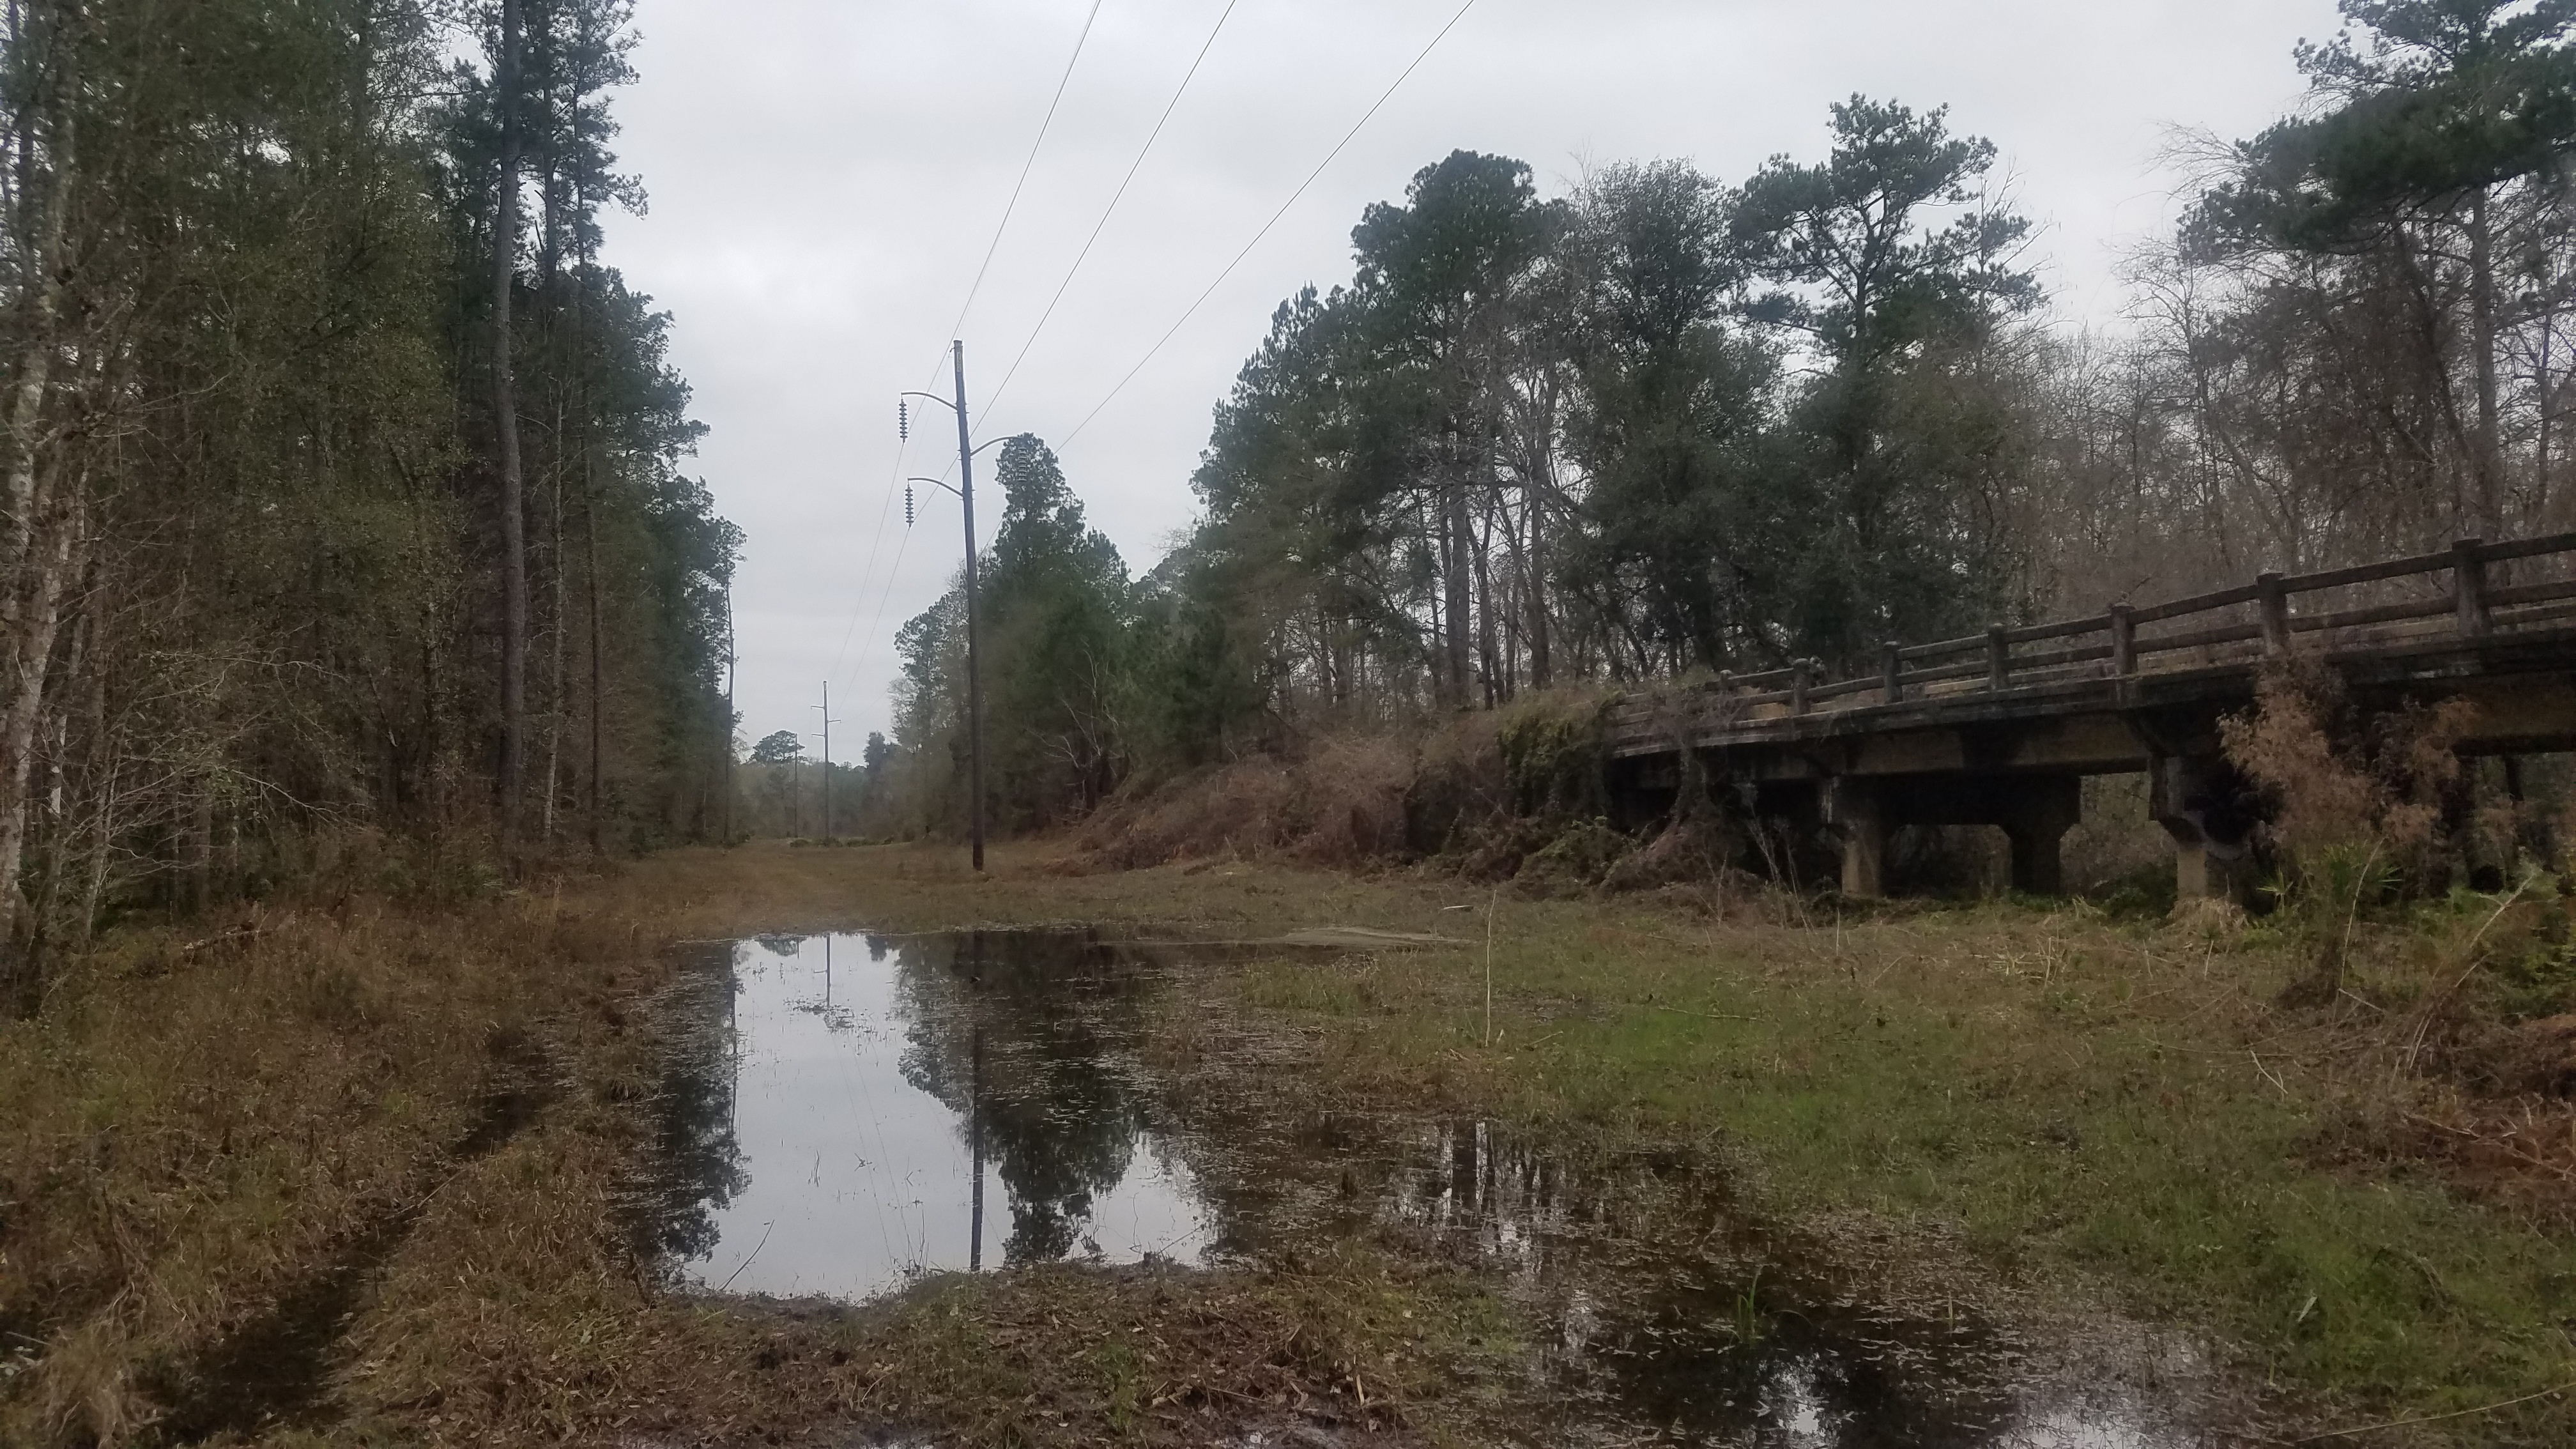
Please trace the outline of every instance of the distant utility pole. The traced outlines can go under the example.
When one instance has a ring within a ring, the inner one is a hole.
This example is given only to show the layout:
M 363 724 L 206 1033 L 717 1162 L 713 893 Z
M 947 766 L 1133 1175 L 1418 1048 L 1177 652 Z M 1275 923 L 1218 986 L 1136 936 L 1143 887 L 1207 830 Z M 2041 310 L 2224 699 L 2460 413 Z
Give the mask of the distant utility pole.
M 952 341 L 955 395 L 953 403 L 935 395 L 916 391 L 903 394 L 904 398 L 919 397 L 951 407 L 957 422 L 960 486 L 951 490 L 942 480 L 916 477 L 907 481 L 929 483 L 958 495 L 962 505 L 965 537 L 964 598 L 967 647 L 969 745 L 970 749 L 970 815 L 973 867 L 979 874 L 985 870 L 984 833 L 985 798 L 981 738 L 981 702 L 977 608 L 978 563 L 972 493 L 972 458 L 978 447 L 972 444 L 964 369 L 962 340 Z M 908 416 L 899 406 L 899 420 L 908 438 Z
M 729 849 L 735 845 L 734 804 L 736 792 L 734 735 L 738 719 L 735 707 L 735 693 L 738 659 L 730 582 L 728 578 L 726 590 L 727 664 L 727 688 L 725 713 L 723 789 L 723 843 Z M 597 723 L 594 709 L 593 729 L 595 733 Z M 594 651 L 594 679 L 596 668 L 596 656 Z
M 828 680 L 822 683 L 822 704 L 818 706 L 823 716 L 822 741 L 822 815 L 820 836 L 827 845 L 833 836 L 833 818 L 831 806 L 831 783 L 832 757 L 829 745 L 829 729 L 833 720 L 829 713 Z

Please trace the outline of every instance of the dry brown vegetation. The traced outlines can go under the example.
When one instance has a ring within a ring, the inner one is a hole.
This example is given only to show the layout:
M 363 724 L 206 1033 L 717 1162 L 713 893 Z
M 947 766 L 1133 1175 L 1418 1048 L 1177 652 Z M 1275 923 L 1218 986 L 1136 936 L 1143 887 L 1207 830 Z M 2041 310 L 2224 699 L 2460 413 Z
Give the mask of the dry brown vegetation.
M 946 850 L 771 849 L 685 853 L 498 898 L 402 902 L 360 893 L 124 930 L 59 978 L 38 1016 L 0 1026 L 0 1097 L 17 1105 L 0 1146 L 0 1318 L 12 1364 L 0 1388 L 0 1443 L 151 1444 L 194 1429 L 273 1442 L 743 1441 L 832 1421 L 947 1430 L 973 1443 L 1194 1442 L 1308 1405 L 1395 1436 L 1434 1438 L 1494 1408 L 1479 1368 L 1516 1330 L 1480 1276 L 1369 1242 L 1261 1273 L 1058 1272 L 939 1284 L 861 1311 L 793 1311 L 668 1294 L 636 1255 L 625 1204 L 656 1080 L 654 993 L 680 940 L 768 931 L 1082 919 L 1235 935 L 1335 922 L 1458 935 L 1456 904 L 1498 913 L 1498 1017 L 1485 1037 L 1472 947 L 1247 971 L 1234 989 L 1247 1019 L 1310 1034 L 1269 1087 L 1379 1110 L 1488 1112 L 1573 1145 L 1694 1144 L 1781 1215 L 1849 1213 L 1952 1233 L 1948 1273 L 2045 1286 L 2059 1273 L 2238 1344 L 2256 1368 L 2366 1416 L 2503 1399 L 2567 1357 L 2538 1333 L 2536 1287 L 2576 1268 L 2555 1243 L 2575 1218 L 2576 906 L 2541 879 L 2512 895 L 2390 902 L 2357 915 L 2334 998 L 2285 1009 L 2274 992 L 2313 957 L 2291 920 L 2121 926 L 2089 907 L 1883 908 L 1855 915 L 1694 874 L 1704 842 L 1678 832 L 1617 864 L 1686 882 L 1620 898 L 1518 899 L 1460 875 L 1471 848 L 1420 872 L 1306 873 L 1203 856 L 1181 868 L 1065 875 L 1052 849 L 1008 846 L 985 883 Z
M 2296 653 L 2263 672 L 2254 710 L 2221 724 L 2229 758 L 2268 796 L 2272 809 L 2264 830 L 2288 871 L 2321 884 L 2335 862 L 2356 852 L 2421 881 L 2438 876 L 2443 852 L 2452 844 L 2442 827 L 2461 805 L 2466 772 L 2452 745 L 2474 717 L 2475 705 L 2460 699 L 2365 718 L 2350 701 L 2340 679 L 2318 654 Z
M 1694 818 L 1645 847 L 1605 823 L 1603 724 L 1611 697 L 1588 689 L 1527 695 L 1500 710 L 1465 713 L 1415 736 L 1334 736 L 1292 755 L 1256 757 L 1125 790 L 1079 828 L 1069 867 L 1132 869 L 1190 860 L 1263 859 L 1324 866 L 1377 868 L 1428 860 L 1435 870 L 1542 894 L 1609 884 L 1626 890 L 1715 877 L 1734 848 L 1713 818 Z
M 666 1295 L 636 1251 L 627 1199 L 648 1141 L 658 1051 L 647 999 L 675 968 L 674 942 L 752 932 L 1043 916 L 1038 874 L 978 882 L 950 852 L 778 849 L 689 853 L 486 899 L 398 901 L 360 894 L 127 929 L 59 975 L 36 1015 L 0 1022 L 0 1098 L 14 1105 L 0 1138 L 0 1441 L 14 1445 L 147 1444 L 249 1436 L 283 1444 L 384 1430 L 412 1443 L 483 1444 L 687 1425 L 690 1433 L 774 1433 L 824 1414 L 950 1426 L 1016 1443 L 1091 1443 L 1109 1422 L 1141 1442 L 1194 1442 L 1209 1412 L 1235 1424 L 1280 1402 L 1346 1403 L 1354 1421 L 1401 1428 L 1407 1387 L 1428 1370 L 1389 1346 L 1430 1326 L 1392 1316 L 1445 1302 L 1466 1335 L 1491 1336 L 1490 1303 L 1468 1285 L 1355 1250 L 1290 1272 L 1195 1279 L 1185 1292 L 1148 1274 L 1119 1278 L 1102 1302 L 1051 1276 L 935 1287 L 868 1316 L 777 1315 Z M 1104 880 L 1082 907 L 1115 919 L 1127 890 Z M 1204 1350 L 1157 1360 L 1157 1342 Z
M 2314 962 L 2283 991 L 2281 1007 L 2331 1022 L 2344 1050 L 2384 1061 L 2388 1086 L 2354 1105 L 2375 1153 L 2439 1161 L 2469 1191 L 2503 1198 L 2561 1224 L 2576 1223 L 2576 984 L 2576 915 L 2554 862 L 2522 855 L 2527 808 L 2510 798 L 2476 803 L 2469 768 L 2453 749 L 2474 708 L 2462 700 L 2372 715 L 2356 707 L 2332 672 L 2313 656 L 2295 654 L 2260 679 L 2255 708 L 2223 725 L 2230 758 L 2265 795 L 2269 812 L 2261 833 L 2278 869 L 2273 930 Z M 2467 865 L 2495 866 L 2509 884 L 2492 899 L 2466 891 Z
M 1264 757 L 1208 768 L 1152 787 L 1139 785 L 1123 791 L 1087 820 L 1076 837 L 1081 856 L 1104 869 L 1131 869 L 1193 859 L 1283 856 L 1316 864 L 1354 866 L 1380 860 L 1404 847 L 1406 791 L 1414 770 L 1410 753 L 1398 742 L 1372 737 L 1334 737 L 1320 742 L 1293 761 Z

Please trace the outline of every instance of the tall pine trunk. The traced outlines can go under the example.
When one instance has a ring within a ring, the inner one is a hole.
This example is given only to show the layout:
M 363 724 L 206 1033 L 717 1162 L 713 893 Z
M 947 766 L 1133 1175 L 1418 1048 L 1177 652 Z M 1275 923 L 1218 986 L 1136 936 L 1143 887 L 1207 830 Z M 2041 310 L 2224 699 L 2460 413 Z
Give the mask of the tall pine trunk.
M 56 448 L 48 466 L 47 417 L 60 338 L 65 221 L 74 185 L 74 157 L 68 120 L 75 81 L 66 55 L 47 55 L 55 71 L 19 119 L 17 214 L 9 218 L 24 252 L 23 344 L 15 364 L 5 428 L 6 531 L 0 534 L 0 984 L 7 983 L 20 932 L 20 882 L 30 821 L 32 768 L 45 688 L 66 591 L 85 551 L 84 477 L 64 475 L 72 465 Z M 34 154 L 39 118 L 52 121 L 41 178 Z M 48 38 L 57 50 L 69 42 L 58 30 Z M 22 44 L 31 38 L 13 25 L 10 40 Z
M 2473 350 L 2477 397 L 2476 443 L 2477 527 L 2484 537 L 2495 540 L 2502 532 L 2501 500 L 2503 491 L 2498 389 L 2496 305 L 2492 230 L 2487 189 L 2481 186 L 2471 193 L 2470 229 Z
M 524 490 L 512 354 L 512 305 L 519 226 L 518 193 L 524 141 L 520 111 L 521 14 L 518 0 L 501 0 L 500 52 L 495 66 L 496 102 L 500 112 L 501 144 L 493 233 L 492 391 L 498 447 L 502 606 L 502 744 L 499 787 L 500 830 L 504 854 L 515 861 L 519 845 L 527 728 L 525 686 L 529 602 L 525 554 Z
M 1464 470 L 1457 457 L 1455 430 L 1449 438 L 1448 464 L 1443 481 L 1442 524 L 1447 623 L 1445 701 L 1453 707 L 1465 708 L 1469 702 L 1472 603 L 1469 556 L 1470 538 Z

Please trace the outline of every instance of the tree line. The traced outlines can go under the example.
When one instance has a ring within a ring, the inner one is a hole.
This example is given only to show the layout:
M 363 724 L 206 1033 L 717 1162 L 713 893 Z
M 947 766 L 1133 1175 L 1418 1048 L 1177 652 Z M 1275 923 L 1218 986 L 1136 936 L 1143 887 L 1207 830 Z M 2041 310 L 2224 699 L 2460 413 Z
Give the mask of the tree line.
M 1523 691 L 1819 662 L 1829 671 L 1866 669 L 1882 646 L 2359 559 L 2575 526 L 2559 328 L 2576 282 L 2567 158 L 2576 150 L 2576 0 L 2345 0 L 2345 33 L 2297 51 L 2311 104 L 2249 140 L 2185 139 L 2200 183 L 2180 225 L 2129 258 L 2126 326 L 2090 332 L 2051 314 L 1993 142 L 1954 133 L 1948 114 L 1857 96 L 1833 107 L 1823 159 L 1775 158 L 1731 186 L 1680 160 L 1604 165 L 1548 200 L 1520 160 L 1456 151 L 1358 220 L 1350 279 L 1288 298 L 1224 399 L 1192 483 L 1200 509 L 1190 538 L 1139 580 L 1095 531 L 1040 439 L 1009 443 L 998 474 L 1006 505 L 985 594 L 989 812 L 1007 828 L 1074 816 L 1122 780 L 1506 702 Z M 885 818 L 893 829 L 943 831 L 964 818 L 962 595 L 955 590 L 905 628 Z
M 347 866 L 422 885 L 453 884 L 557 848 L 643 845 L 715 829 L 728 750 L 726 593 L 739 537 L 682 467 L 701 431 L 667 355 L 669 320 L 599 257 L 604 209 L 643 206 L 639 183 L 617 171 L 607 92 L 631 80 L 632 8 L 625 0 L 324 0 L 284 7 L 237 0 L 17 0 L 7 9 L 0 209 L 0 438 L 8 495 L 0 553 L 0 940 L 23 985 L 57 947 L 128 906 L 259 890 L 318 868 Z

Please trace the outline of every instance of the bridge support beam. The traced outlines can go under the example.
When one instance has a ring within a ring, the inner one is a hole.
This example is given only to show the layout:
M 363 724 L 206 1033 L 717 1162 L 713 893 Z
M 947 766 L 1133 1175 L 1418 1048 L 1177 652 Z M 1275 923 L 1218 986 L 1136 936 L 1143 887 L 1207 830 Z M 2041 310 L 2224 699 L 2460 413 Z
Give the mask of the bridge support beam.
M 1825 781 L 1821 794 L 1826 822 L 1843 844 L 1842 887 L 1844 895 L 1870 899 L 1884 895 L 1888 832 L 1901 825 L 1991 825 L 2003 828 L 2011 844 L 2012 888 L 2034 894 L 2059 894 L 2064 890 L 2060 850 L 2063 835 L 2080 820 L 2081 778 L 2073 774 L 1993 774 L 1948 776 L 1838 777 Z

